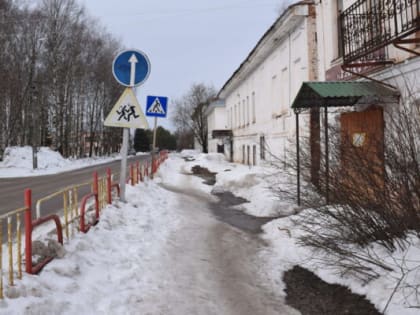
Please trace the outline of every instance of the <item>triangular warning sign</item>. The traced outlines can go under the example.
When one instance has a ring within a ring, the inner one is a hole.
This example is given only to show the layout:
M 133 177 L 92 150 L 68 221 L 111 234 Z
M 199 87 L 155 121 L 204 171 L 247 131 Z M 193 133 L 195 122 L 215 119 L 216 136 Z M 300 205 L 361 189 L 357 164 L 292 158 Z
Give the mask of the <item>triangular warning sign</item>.
M 157 96 L 151 105 L 147 110 L 147 113 L 156 114 L 160 114 L 165 115 L 165 110 L 164 110 L 162 105 L 158 97 Z
M 144 114 L 132 89 L 133 88 L 126 88 L 110 112 L 104 122 L 104 126 L 115 127 L 138 128 L 147 129 L 149 128 L 148 123 Z

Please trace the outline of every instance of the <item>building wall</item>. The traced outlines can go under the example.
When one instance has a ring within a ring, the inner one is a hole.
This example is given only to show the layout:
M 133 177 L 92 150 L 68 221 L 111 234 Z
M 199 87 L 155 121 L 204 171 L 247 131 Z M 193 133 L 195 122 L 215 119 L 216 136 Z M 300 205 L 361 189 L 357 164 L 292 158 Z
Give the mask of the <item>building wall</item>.
M 268 160 L 273 155 L 283 158 L 290 139 L 294 139 L 295 133 L 295 116 L 290 107 L 303 81 L 307 81 L 313 79 L 317 66 L 318 59 L 312 56 L 316 48 L 314 38 L 314 20 L 305 17 L 291 30 L 281 38 L 276 38 L 274 32 L 272 38 L 268 37 L 266 42 L 278 41 L 267 55 L 248 61 L 255 64 L 253 70 L 243 77 L 235 87 L 230 89 L 225 98 L 228 129 L 232 130 L 234 135 L 233 144 L 235 162 L 254 164 L 254 159 L 256 155 L 256 165 L 263 159 Z M 307 126 L 307 117 L 302 116 L 301 126 Z
M 349 79 L 350 75 L 340 70 L 341 65 L 343 60 L 340 54 L 339 43 L 339 11 L 347 9 L 357 1 L 355 0 L 315 0 L 317 17 L 316 26 L 318 38 L 318 51 L 320 64 L 319 67 L 319 80 L 334 80 Z M 389 60 L 393 60 L 396 65 L 414 57 L 414 55 L 403 50 L 397 48 L 392 45 L 388 45 L 385 49 Z M 334 76 L 328 75 L 327 72 L 332 70 L 335 67 Z M 415 44 L 410 44 L 405 46 L 411 49 L 416 48 Z M 419 37 L 419 33 L 410 36 L 409 38 Z M 380 72 L 383 70 L 379 69 L 375 72 Z M 392 69 L 394 67 L 388 67 L 388 69 Z M 419 46 L 416 50 L 420 51 Z
M 340 7 L 344 10 L 350 7 L 357 0 L 316 0 L 318 47 L 320 65 L 319 66 L 319 77 L 320 81 L 329 80 L 365 80 L 367 79 L 351 75 L 341 70 L 343 59 L 339 52 L 338 16 Z M 385 47 L 388 58 L 393 64 L 384 65 L 375 69 L 371 68 L 369 72 L 365 73 L 368 77 L 395 86 L 401 94 L 402 103 L 407 104 L 407 99 L 411 96 L 411 102 L 420 100 L 420 57 L 397 48 L 390 44 Z M 372 102 L 371 106 L 379 106 L 386 112 L 399 105 L 394 102 Z M 382 127 L 386 139 L 389 133 L 392 132 L 389 121 L 389 115 L 385 115 Z M 367 112 L 368 108 L 365 106 L 358 106 L 353 108 L 347 108 L 346 111 L 363 111 Z M 420 53 L 420 47 L 413 44 L 408 44 L 403 45 L 411 49 L 415 49 Z M 420 33 L 418 32 L 413 34 L 408 38 L 419 37 Z M 360 38 L 364 34 L 358 34 Z M 335 120 L 332 116 L 330 120 Z M 369 4 L 369 0 L 365 1 Z M 354 69 L 358 71 L 361 69 Z M 386 147 L 386 140 L 384 144 Z

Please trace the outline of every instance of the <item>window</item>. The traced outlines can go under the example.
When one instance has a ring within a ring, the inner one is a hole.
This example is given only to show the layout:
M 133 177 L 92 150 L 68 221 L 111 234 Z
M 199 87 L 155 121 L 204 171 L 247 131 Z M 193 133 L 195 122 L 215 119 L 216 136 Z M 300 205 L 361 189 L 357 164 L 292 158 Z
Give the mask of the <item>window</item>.
M 252 100 L 251 98 L 252 105 L 251 103 L 252 107 L 252 123 L 255 123 L 256 121 L 256 110 L 255 106 L 256 108 L 255 99 L 255 92 L 252 92 Z
M 249 100 L 249 96 L 246 97 L 247 114 L 247 125 L 249 125 L 250 121 L 250 107 Z
M 261 136 L 260 139 L 260 156 L 261 160 L 265 160 L 265 136 Z
M 239 100 L 238 107 L 238 121 L 237 123 L 239 129 L 241 126 L 241 104 Z
M 338 58 L 343 56 L 343 40 L 341 22 L 340 16 L 343 9 L 343 0 L 338 0 L 337 3 L 337 41 L 338 45 L 337 49 L 338 53 Z
M 280 112 L 282 113 L 286 110 L 287 112 L 289 101 L 289 88 L 290 84 L 288 67 L 284 67 L 281 71 L 281 81 L 282 83 L 280 87 L 280 104 L 281 102 L 280 108 Z
M 233 128 L 236 128 L 237 120 L 237 107 L 238 106 L 234 105 L 234 114 L 233 112 L 234 118 L 233 116 L 234 120 Z
M 246 115 L 245 100 L 246 99 L 243 99 L 242 104 L 242 126 L 245 126 L 246 121 L 245 117 Z

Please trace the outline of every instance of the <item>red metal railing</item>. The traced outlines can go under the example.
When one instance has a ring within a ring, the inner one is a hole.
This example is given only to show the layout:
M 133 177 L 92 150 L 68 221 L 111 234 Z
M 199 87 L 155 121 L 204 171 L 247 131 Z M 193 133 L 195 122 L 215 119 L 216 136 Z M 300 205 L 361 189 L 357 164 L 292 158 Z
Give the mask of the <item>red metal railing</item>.
M 107 169 L 106 176 L 99 178 L 96 172 L 93 175 L 93 181 L 68 187 L 36 201 L 36 219 L 32 219 L 33 215 L 32 202 L 32 193 L 31 189 L 26 189 L 24 193 L 24 207 L 8 212 L 0 216 L 0 245 L 3 243 L 2 226 L 3 219 L 7 219 L 7 237 L 9 269 L 9 286 L 13 286 L 14 274 L 14 263 L 13 256 L 17 257 L 17 275 L 18 279 L 22 279 L 22 265 L 25 266 L 25 271 L 29 274 L 37 274 L 55 257 L 43 257 L 43 261 L 33 264 L 33 250 L 32 243 L 34 230 L 39 226 L 52 221 L 55 225 L 55 231 L 58 243 L 63 244 L 63 228 L 66 228 L 66 236 L 69 240 L 69 225 L 76 224 L 81 232 L 86 233 L 92 225 L 100 221 L 100 210 L 107 204 L 111 204 L 114 190 L 119 197 L 120 191 L 119 184 L 112 181 L 112 174 L 110 169 Z M 149 177 L 149 167 L 152 166 L 152 171 L 156 172 L 158 168 L 167 157 L 167 152 L 162 151 L 154 166 L 146 162 L 143 166 L 138 162 L 131 166 L 130 176 L 132 185 L 136 184 L 144 180 L 145 177 Z M 64 223 L 62 224 L 60 217 L 56 214 L 41 216 L 41 205 L 43 202 L 61 196 L 63 197 Z M 85 186 L 90 186 L 92 183 L 92 188 L 91 192 L 82 197 L 80 204 L 80 213 L 78 210 L 78 188 Z M 86 223 L 86 218 L 88 202 L 93 199 L 94 209 L 94 222 L 90 223 Z M 0 246 L 0 298 L 3 299 L 3 275 L 2 256 L 3 258 L 2 246 Z M 25 231 L 25 242 L 24 255 L 22 254 L 21 237 L 22 232 L 20 228 L 21 217 L 22 213 L 24 217 Z M 13 246 L 12 218 L 16 217 L 16 244 Z M 14 247 L 17 247 L 17 254 L 13 254 Z M 25 257 L 25 263 L 23 265 L 21 255 Z M 70 212 L 71 219 L 67 218 Z
M 92 192 L 84 196 L 81 201 L 80 214 L 80 231 L 84 233 L 87 233 L 91 226 L 96 225 L 99 220 L 99 206 L 98 185 L 98 176 L 97 172 L 94 172 L 93 177 Z M 87 202 L 92 198 L 94 199 L 95 207 L 95 221 L 91 223 L 86 224 L 85 220 L 86 208 Z

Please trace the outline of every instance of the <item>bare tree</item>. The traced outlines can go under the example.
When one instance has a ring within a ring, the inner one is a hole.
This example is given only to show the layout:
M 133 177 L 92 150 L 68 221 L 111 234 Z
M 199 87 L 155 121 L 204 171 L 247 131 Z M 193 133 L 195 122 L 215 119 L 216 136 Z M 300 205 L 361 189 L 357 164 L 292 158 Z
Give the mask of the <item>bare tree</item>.
M 104 71 L 105 66 L 111 68 L 112 59 L 121 46 L 114 38 L 98 27 L 97 23 L 88 17 L 75 0 L 44 0 L 34 7 L 17 6 L 15 1 L 0 0 L 0 42 L 3 48 L 0 53 L 0 158 L 6 146 L 17 145 L 51 145 L 66 156 L 109 152 L 118 148 L 119 134 L 114 132 L 104 136 L 108 129 L 103 128 L 102 121 L 121 91 L 109 71 Z M 86 153 L 84 138 L 90 139 L 89 148 Z M 105 146 L 100 152 L 96 149 Z
M 179 99 L 174 101 L 174 108 L 173 122 L 177 129 L 178 136 L 180 136 L 192 133 L 197 142 L 201 145 L 203 152 L 207 153 L 208 149 L 207 128 L 207 119 L 205 115 L 205 112 L 211 101 L 215 98 L 216 92 L 214 88 L 201 83 L 202 84 L 195 84 L 190 88 L 189 92 Z

